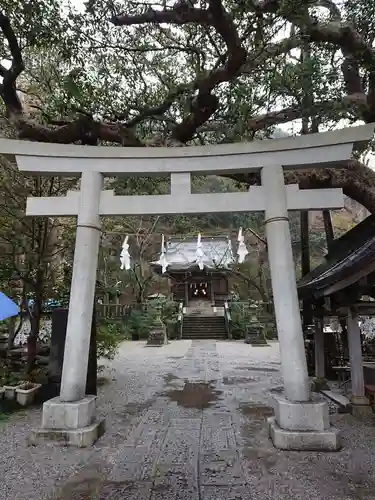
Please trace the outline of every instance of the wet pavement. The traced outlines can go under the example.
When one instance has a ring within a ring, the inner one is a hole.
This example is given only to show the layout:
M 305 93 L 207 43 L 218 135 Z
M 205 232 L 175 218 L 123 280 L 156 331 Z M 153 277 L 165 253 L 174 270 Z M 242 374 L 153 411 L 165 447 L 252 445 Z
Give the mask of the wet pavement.
M 33 490 L 27 493 L 30 483 L 24 480 L 24 487 L 4 482 L 9 494 L 0 497 L 9 499 L 100 500 L 218 500 L 284 499 L 335 500 L 375 499 L 375 428 L 372 423 L 355 422 L 349 415 L 335 415 L 335 422 L 344 432 L 344 449 L 337 453 L 319 453 L 279 452 L 268 440 L 266 420 L 273 412 L 270 390 L 281 387 L 278 344 L 273 342 L 270 347 L 253 347 L 239 342 L 191 341 L 177 341 L 160 348 L 145 348 L 142 343 L 123 343 L 120 354 L 105 373 L 109 382 L 100 388 L 99 411 L 106 415 L 107 432 L 93 448 L 84 450 L 61 449 L 59 454 L 54 448 L 38 447 L 30 450 L 35 463 L 46 465 L 45 478 L 41 479 L 44 489 L 33 481 Z

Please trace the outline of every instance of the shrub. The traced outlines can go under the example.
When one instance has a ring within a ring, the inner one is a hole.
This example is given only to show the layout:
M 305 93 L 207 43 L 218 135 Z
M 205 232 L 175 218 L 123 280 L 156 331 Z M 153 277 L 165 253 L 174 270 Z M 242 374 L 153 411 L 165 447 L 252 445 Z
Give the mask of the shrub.
M 151 299 L 142 307 L 132 309 L 129 315 L 126 319 L 125 326 L 125 331 L 130 338 L 137 339 L 146 339 L 155 324 L 159 318 L 166 327 L 168 337 L 172 337 L 175 335 L 178 312 L 178 303 L 167 298 Z
M 272 339 L 274 336 L 275 327 L 272 315 L 270 314 L 262 304 L 249 302 L 232 302 L 230 308 L 232 324 L 231 325 L 231 331 L 233 338 L 237 339 L 244 338 L 248 327 L 252 324 L 257 323 L 262 325 L 264 334 L 267 339 Z
M 128 336 L 134 340 L 142 339 L 148 337 L 148 334 L 153 325 L 154 319 L 153 312 L 139 308 L 133 308 L 129 315 L 126 319 L 125 328 L 127 336 Z
M 102 320 L 99 324 L 97 330 L 97 358 L 113 359 L 117 352 L 119 345 L 126 337 L 126 332 L 123 323 L 119 321 L 111 320 Z

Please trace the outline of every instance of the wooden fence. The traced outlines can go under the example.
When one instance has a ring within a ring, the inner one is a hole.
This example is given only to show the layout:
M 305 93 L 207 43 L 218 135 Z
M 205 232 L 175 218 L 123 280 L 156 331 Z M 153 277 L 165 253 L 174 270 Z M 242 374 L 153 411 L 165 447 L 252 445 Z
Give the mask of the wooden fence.
M 131 309 L 131 305 L 119 304 L 96 304 L 96 313 L 98 318 L 103 319 L 123 319 L 127 317 L 130 313 Z

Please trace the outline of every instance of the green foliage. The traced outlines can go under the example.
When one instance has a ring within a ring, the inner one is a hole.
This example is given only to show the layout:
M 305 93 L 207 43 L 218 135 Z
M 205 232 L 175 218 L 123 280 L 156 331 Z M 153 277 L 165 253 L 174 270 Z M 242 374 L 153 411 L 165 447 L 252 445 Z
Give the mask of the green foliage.
M 56 44 L 61 43 L 68 26 L 67 18 L 63 14 L 62 8 L 63 2 L 56 0 L 31 0 L 20 2 L 17 0 L 2 0 L 1 9 L 4 13 L 10 17 L 12 27 L 16 32 L 22 47 L 30 48 L 31 47 L 41 49 Z M 0 44 L 0 53 L 1 59 L 10 59 L 10 47 L 5 44 Z
M 9 364 L 4 360 L 0 360 L 0 387 L 4 385 L 12 386 L 16 386 L 17 385 L 22 381 L 23 381 L 24 374 L 22 373 L 17 373 L 13 372 Z
M 129 315 L 126 319 L 125 326 L 128 337 L 135 339 L 147 339 L 148 335 L 150 331 L 156 323 L 159 318 L 167 329 L 167 334 L 170 338 L 174 336 L 176 332 L 176 328 L 178 311 L 178 303 L 166 298 L 161 298 L 159 299 L 153 299 L 138 308 L 133 307 Z
M 148 302 L 147 309 L 148 313 L 151 317 L 153 322 L 159 317 L 166 328 L 168 338 L 174 338 L 176 335 L 176 329 L 178 314 L 179 303 L 170 299 L 166 297 L 164 298 L 153 299 Z
M 5 383 L 5 382 L 9 373 L 9 371 L 6 365 L 2 360 L 0 363 L 0 387 L 6 384 Z
M 149 332 L 152 327 L 154 319 L 154 316 L 147 311 L 145 311 L 141 308 L 133 308 L 130 313 L 126 320 L 126 331 L 128 336 L 133 339 L 140 339 L 147 338 Z
M 42 384 L 46 384 L 48 381 L 48 368 L 46 367 L 35 367 L 30 373 L 26 374 L 25 379 L 25 381 L 32 383 Z
M 231 331 L 233 338 L 244 338 L 248 328 L 251 324 L 262 324 L 264 335 L 268 338 L 272 338 L 274 331 L 274 321 L 272 316 L 267 309 L 266 304 L 262 304 L 261 302 L 256 302 L 250 301 L 248 302 L 231 302 L 230 306 L 231 322 Z
M 231 327 L 231 332 L 234 338 L 244 338 L 248 327 L 252 323 L 256 322 L 255 312 L 256 314 L 255 308 L 251 307 L 249 303 L 245 302 L 233 302 L 230 307 L 231 319 L 232 320 Z
M 118 350 L 119 345 L 126 337 L 126 329 L 122 322 L 118 321 L 108 320 L 102 320 L 98 326 L 97 331 L 97 359 L 105 358 L 110 360 L 114 358 Z

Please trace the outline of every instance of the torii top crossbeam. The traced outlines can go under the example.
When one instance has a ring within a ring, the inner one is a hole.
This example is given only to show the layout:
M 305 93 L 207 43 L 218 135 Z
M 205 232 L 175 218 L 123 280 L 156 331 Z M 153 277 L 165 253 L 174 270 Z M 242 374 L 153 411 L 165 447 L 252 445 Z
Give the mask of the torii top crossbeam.
M 0 154 L 15 156 L 20 170 L 25 172 L 58 175 L 79 175 L 86 170 L 95 171 L 107 175 L 158 175 L 182 172 L 189 172 L 193 174 L 209 174 L 235 173 L 258 170 L 264 167 L 275 165 L 281 165 L 285 168 L 333 167 L 350 158 L 354 146 L 372 139 L 375 124 L 364 125 L 327 132 L 295 137 L 230 144 L 203 146 L 177 147 L 138 147 L 134 148 L 114 147 L 86 146 L 32 142 L 4 139 L 0 139 Z

